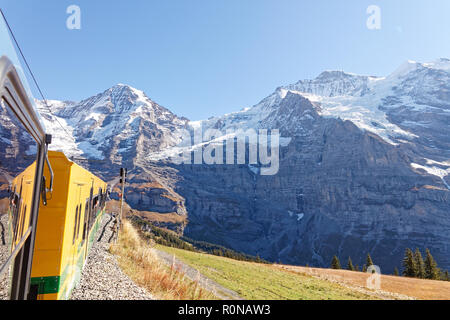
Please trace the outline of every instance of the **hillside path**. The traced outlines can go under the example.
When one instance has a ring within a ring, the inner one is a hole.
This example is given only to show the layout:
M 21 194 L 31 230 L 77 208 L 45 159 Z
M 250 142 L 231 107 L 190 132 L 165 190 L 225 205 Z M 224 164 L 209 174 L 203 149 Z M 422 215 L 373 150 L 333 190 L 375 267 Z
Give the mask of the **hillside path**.
M 201 287 L 213 293 L 217 297 L 223 300 L 245 300 L 235 292 L 227 288 L 226 288 L 202 274 L 196 269 L 188 265 L 179 259 L 174 256 L 174 255 L 158 249 L 157 248 L 153 248 L 157 254 L 161 261 L 170 266 L 174 265 L 192 281 L 197 281 Z

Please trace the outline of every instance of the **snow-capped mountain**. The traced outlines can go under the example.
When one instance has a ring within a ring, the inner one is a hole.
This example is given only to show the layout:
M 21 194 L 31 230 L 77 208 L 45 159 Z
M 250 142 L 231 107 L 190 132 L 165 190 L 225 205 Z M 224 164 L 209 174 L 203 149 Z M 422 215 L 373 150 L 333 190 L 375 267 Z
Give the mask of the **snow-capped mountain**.
M 338 71 L 325 71 L 316 78 L 280 87 L 256 105 L 230 114 L 201 121 L 191 121 L 176 116 L 150 99 L 141 91 L 126 85 L 118 85 L 80 102 L 49 101 L 49 108 L 38 104 L 49 132 L 53 134 L 53 149 L 59 149 L 76 158 L 99 159 L 101 164 L 89 163 L 90 169 L 108 179 L 117 176 L 117 167 L 125 166 L 132 170 L 127 199 L 134 209 L 165 213 L 187 214 L 189 223 L 176 228 L 191 238 L 213 242 L 274 261 L 326 266 L 335 253 L 345 260 L 350 255 L 354 262 L 362 265 L 367 252 L 384 268 L 390 271 L 397 267 L 406 247 L 430 248 L 438 261 L 444 268 L 450 268 L 450 186 L 450 59 L 440 59 L 431 63 L 407 62 L 385 77 L 362 76 Z M 183 149 L 179 147 L 181 129 L 196 130 L 219 129 L 225 136 L 214 139 L 225 139 L 227 130 L 232 132 L 249 129 L 279 129 L 282 136 L 279 174 L 272 176 L 260 176 L 252 166 L 176 165 L 169 160 Z
M 176 175 L 180 177 L 174 189 L 185 198 L 189 221 L 184 233 L 193 238 L 214 242 L 275 261 L 327 266 L 334 253 L 344 259 L 350 256 L 362 264 L 368 251 L 385 270 L 392 271 L 395 266 L 399 266 L 405 247 L 428 247 L 439 256 L 439 264 L 450 268 L 450 252 L 448 231 L 450 227 L 450 133 L 449 60 L 441 59 L 431 63 L 407 62 L 387 77 L 360 76 L 341 72 L 326 71 L 316 78 L 281 87 L 253 107 L 219 117 L 189 123 L 190 128 L 217 129 L 224 133 L 241 129 L 256 128 L 279 129 L 283 137 L 290 141 L 280 149 L 280 171 L 275 177 L 258 176 L 251 167 L 224 166 L 176 166 Z M 159 155 L 170 157 L 170 148 Z
M 187 119 L 178 117 L 165 108 L 154 102 L 141 91 L 124 84 L 119 84 L 101 93 L 80 102 L 64 102 L 52 100 L 47 102 L 52 113 L 48 109 L 42 102 L 38 103 L 40 112 L 44 115 L 45 124 L 49 131 L 55 137 L 51 149 L 61 150 L 72 156 L 90 159 L 106 160 L 120 165 L 125 159 L 132 162 L 137 158 L 144 159 L 151 153 L 160 151 L 177 143 L 177 139 L 174 133 L 177 129 L 186 126 Z M 67 133 L 61 129 L 61 125 L 66 128 Z M 69 136 L 73 134 L 74 140 Z
M 294 116 L 287 110 L 279 110 L 279 106 L 288 93 L 300 95 L 312 103 L 319 116 L 349 120 L 361 129 L 376 134 L 390 144 L 409 143 L 414 142 L 424 158 L 441 164 L 450 159 L 450 67 L 450 59 L 440 59 L 430 63 L 406 62 L 391 74 L 385 77 L 362 76 L 338 71 L 325 71 L 313 80 L 303 80 L 293 84 L 280 87 L 273 93 L 256 105 L 241 111 L 202 121 L 188 121 L 184 118 L 179 118 L 147 97 L 142 91 L 123 84 L 116 85 L 102 93 L 79 102 L 48 101 L 53 114 L 49 113 L 46 107 L 39 103 L 39 109 L 50 132 L 55 132 L 53 148 L 62 150 L 72 156 L 94 159 L 102 159 L 110 157 L 111 161 L 120 162 L 123 156 L 134 150 L 134 141 L 139 141 L 137 147 L 142 160 L 160 160 L 174 155 L 171 148 L 180 142 L 178 129 L 203 127 L 204 130 L 211 128 L 218 129 L 222 131 L 255 128 L 279 129 L 286 138 L 295 135 L 304 134 L 307 126 L 304 122 L 312 117 L 309 112 Z M 73 139 L 67 134 L 61 134 L 60 123 L 77 138 Z M 150 134 L 141 134 L 147 130 L 155 130 Z
M 276 91 L 256 105 L 238 112 L 201 122 L 206 127 L 219 127 L 223 129 L 246 126 L 256 126 L 271 113 L 275 111 L 288 92 L 301 95 L 312 102 L 321 116 L 338 118 L 351 121 L 360 128 L 377 134 L 389 143 L 395 144 L 404 140 L 411 140 L 415 138 L 427 128 L 434 131 L 443 129 L 447 134 L 450 129 L 448 125 L 450 117 L 450 59 L 440 59 L 431 63 L 406 62 L 390 75 L 386 77 L 363 76 L 337 71 L 325 71 L 313 80 L 303 80 L 291 85 L 279 87 Z M 447 144 L 442 147 L 449 153 L 450 148 Z M 299 120 L 287 117 L 284 122 Z M 447 152 L 446 158 L 450 157 Z
M 315 113 L 321 117 L 349 120 L 362 130 L 375 134 L 388 143 L 394 145 L 413 145 L 420 164 L 412 163 L 415 167 L 419 166 L 428 172 L 444 179 L 444 183 L 448 184 L 445 179 L 450 173 L 450 59 L 440 59 L 430 63 L 422 63 L 407 61 L 391 74 L 385 77 L 362 76 L 338 71 L 325 71 L 313 80 L 303 80 L 293 84 L 277 88 L 276 91 L 251 108 L 246 108 L 241 111 L 202 121 L 191 121 L 188 126 L 192 129 L 202 127 L 204 132 L 208 129 L 219 129 L 224 135 L 221 139 L 227 139 L 226 132 L 255 128 L 280 129 L 285 141 L 289 141 L 294 136 L 302 136 L 311 131 L 310 124 L 314 121 Z M 293 108 L 281 109 L 280 107 L 288 94 L 298 95 L 312 103 L 312 108 L 295 113 Z M 169 148 L 150 157 L 155 161 L 171 157 L 174 153 L 179 152 L 179 148 Z

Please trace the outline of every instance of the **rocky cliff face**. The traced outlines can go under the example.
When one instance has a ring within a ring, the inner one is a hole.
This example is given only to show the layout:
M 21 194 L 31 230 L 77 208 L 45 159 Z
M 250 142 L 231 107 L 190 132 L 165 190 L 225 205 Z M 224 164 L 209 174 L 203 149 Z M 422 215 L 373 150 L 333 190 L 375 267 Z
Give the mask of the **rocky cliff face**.
M 263 176 L 256 174 L 247 166 L 230 166 L 184 165 L 175 167 L 180 178 L 174 190 L 185 198 L 189 221 L 185 233 L 190 237 L 217 243 L 274 261 L 293 264 L 300 263 L 326 267 L 335 253 L 344 260 L 350 255 L 354 262 L 362 265 L 368 252 L 385 271 L 391 272 L 395 266 L 399 267 L 400 261 L 406 247 L 430 247 L 441 265 L 449 265 L 450 219 L 449 214 L 450 192 L 439 177 L 416 171 L 410 164 L 418 159 L 408 145 L 393 146 L 372 133 L 362 131 L 350 121 L 320 117 L 310 102 L 297 94 L 288 94 L 278 107 L 278 110 L 292 109 L 291 120 L 307 129 L 292 135 L 292 140 L 288 146 L 281 149 L 280 172 L 274 176 Z M 296 119 L 306 113 L 312 115 L 301 122 Z
M 102 177 L 112 185 L 117 187 L 119 169 L 124 166 L 129 169 L 129 184 L 127 188 L 127 200 L 133 205 L 134 209 L 164 213 L 174 213 L 185 214 L 184 208 L 180 204 L 183 200 L 151 172 L 148 157 L 178 143 L 177 130 L 186 127 L 188 120 L 184 118 L 178 117 L 146 96 L 144 92 L 123 84 L 119 84 L 101 93 L 80 102 L 62 102 L 53 100 L 48 102 L 51 113 L 43 103 L 38 101 L 38 107 L 42 115 L 48 131 L 53 134 L 54 138 L 51 148 L 55 150 L 61 150 L 73 159 Z M 67 129 L 63 133 L 60 123 Z M 117 196 L 119 190 L 115 189 L 113 195 Z
M 244 128 L 279 128 L 282 136 L 290 139 L 290 144 L 281 148 L 280 172 L 274 176 L 260 176 L 249 166 L 220 166 L 192 165 L 174 166 L 180 178 L 174 189 L 185 198 L 189 221 L 185 231 L 188 236 L 217 243 L 274 261 L 328 266 L 334 253 L 345 260 L 350 255 L 354 262 L 362 266 L 368 251 L 385 272 L 392 272 L 395 266 L 399 267 L 406 247 L 430 248 L 442 266 L 448 268 L 450 264 L 450 192 L 448 175 L 450 171 L 449 137 L 450 121 L 448 93 L 449 60 L 441 59 L 429 64 L 407 62 L 388 77 L 380 78 L 359 76 L 338 72 L 326 72 L 314 79 L 279 88 L 272 94 L 253 107 L 233 114 L 207 120 L 195 125 L 223 130 Z
M 450 268 L 450 95 L 450 60 L 441 59 L 432 63 L 407 62 L 389 76 L 382 78 L 362 76 L 333 71 L 324 72 L 315 79 L 302 81 L 280 88 L 256 105 L 238 112 L 204 121 L 192 122 L 174 115 L 148 98 L 143 92 L 125 85 L 119 85 L 81 102 L 51 102 L 52 115 L 41 106 L 44 119 L 56 138 L 54 146 L 77 158 L 98 159 L 83 164 L 114 184 L 120 165 L 129 167 L 129 187 L 126 192 L 128 202 L 134 209 L 186 217 L 188 222 L 176 230 L 192 238 L 216 243 L 269 260 L 326 267 L 336 253 L 343 261 L 350 255 L 354 263 L 362 265 L 368 252 L 384 272 L 391 272 L 395 266 L 399 267 L 406 247 L 429 248 L 441 267 Z M 279 129 L 282 137 L 279 172 L 272 176 L 259 175 L 260 165 L 176 165 L 169 159 L 184 149 L 179 146 L 182 129 L 193 130 L 200 127 L 206 129 L 230 130 L 249 129 Z M 71 135 L 62 134 L 55 122 L 57 117 Z

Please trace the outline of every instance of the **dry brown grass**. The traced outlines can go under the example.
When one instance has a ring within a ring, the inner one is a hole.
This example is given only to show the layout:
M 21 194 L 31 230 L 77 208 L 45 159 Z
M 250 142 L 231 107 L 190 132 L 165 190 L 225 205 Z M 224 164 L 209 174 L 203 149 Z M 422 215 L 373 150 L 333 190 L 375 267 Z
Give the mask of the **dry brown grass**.
M 381 290 L 388 292 L 406 295 L 417 299 L 428 300 L 450 300 L 450 282 L 419 279 L 394 276 L 382 275 L 381 278 Z M 366 273 L 343 270 L 325 269 L 302 267 L 292 266 L 276 265 L 276 267 L 296 272 L 307 274 L 356 286 L 365 287 L 367 279 L 370 275 Z
M 162 262 L 158 258 L 152 248 L 141 239 L 138 233 L 128 221 L 124 221 L 123 228 L 119 237 L 119 242 L 111 247 L 111 252 L 117 256 L 119 264 L 123 271 L 136 283 L 147 290 L 158 299 L 167 300 L 198 300 L 217 299 L 214 295 L 200 287 L 198 283 L 186 278 L 185 275 L 174 267 L 169 268 Z
M 175 224 L 182 224 L 186 222 L 186 216 L 181 216 L 176 213 L 170 213 L 164 214 L 152 212 L 142 211 L 137 213 L 140 217 L 144 218 L 152 222 L 170 223 Z
M 129 217 L 133 215 L 136 215 L 146 219 L 151 222 L 169 223 L 176 224 L 184 224 L 186 221 L 186 216 L 179 215 L 175 212 L 171 213 L 160 213 L 148 211 L 141 211 L 132 209 L 126 202 L 124 202 L 123 209 L 123 213 L 124 217 Z M 107 212 L 111 212 L 120 213 L 120 201 L 116 200 L 111 200 L 107 202 L 106 207 Z
M 8 212 L 9 206 L 9 198 L 4 198 L 0 199 L 0 212 L 1 214 L 6 213 Z
M 172 195 L 166 194 L 162 194 L 161 196 L 166 198 L 172 201 L 177 202 L 181 201 L 181 199 L 176 197 Z
M 164 189 L 164 187 L 159 183 L 155 181 L 154 182 L 140 183 L 133 183 L 129 184 L 129 187 L 136 189 Z
M 107 202 L 106 203 L 106 211 L 109 212 L 119 213 L 120 211 L 120 201 L 116 200 L 111 200 Z M 132 210 L 129 205 L 125 202 L 124 203 L 123 208 L 123 212 L 125 216 L 128 216 L 132 211 Z

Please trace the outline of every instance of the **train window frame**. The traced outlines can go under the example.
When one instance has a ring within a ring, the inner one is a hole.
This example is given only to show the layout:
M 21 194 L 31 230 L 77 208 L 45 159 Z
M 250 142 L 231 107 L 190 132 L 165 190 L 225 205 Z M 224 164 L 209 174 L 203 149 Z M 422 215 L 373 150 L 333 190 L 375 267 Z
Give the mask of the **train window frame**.
M 22 235 L 24 231 L 25 224 L 25 220 L 26 214 L 27 206 L 25 203 L 24 205 L 21 212 L 20 219 L 20 227 L 19 225 L 20 230 L 19 234 Z
M 11 235 L 11 239 L 14 239 L 15 242 L 16 234 L 16 229 L 18 221 L 18 217 L 21 200 L 21 197 L 16 193 L 14 196 L 14 201 L 13 205 L 11 209 L 12 221 L 12 230 L 13 234 Z
M 81 216 L 81 212 L 82 208 L 81 204 L 78 204 L 78 215 L 77 226 L 77 230 L 76 241 L 79 240 L 80 234 L 80 230 Z
M 88 214 L 87 208 L 85 205 L 85 209 L 83 223 L 83 228 L 82 241 L 84 242 L 86 239 L 87 225 L 89 220 L 87 219 L 89 219 Z M 81 204 L 80 205 L 81 207 Z
M 41 178 L 44 173 L 44 164 L 49 142 L 41 119 L 33 102 L 33 97 L 29 89 L 26 77 L 22 77 L 23 73 L 19 74 L 23 68 L 17 57 L 17 47 L 15 47 L 11 39 L 11 31 L 2 13 L 2 17 L 0 17 L 0 24 L 1 32 L 6 36 L 2 42 L 2 51 L 3 55 L 0 55 L 0 103 L 6 108 L 8 108 L 24 128 L 24 132 L 28 132 L 37 144 L 36 165 L 34 176 L 33 194 L 29 203 L 30 217 L 30 224 L 24 234 L 20 235 L 20 239 L 14 249 L 12 247 L 5 263 L 0 264 L 0 276 L 9 271 L 12 279 L 9 296 L 11 300 L 27 300 L 30 287 L 32 265 L 38 219 L 40 200 Z
M 15 246 L 18 241 L 19 231 L 21 218 L 22 206 L 23 203 L 22 198 L 23 197 L 19 196 L 19 201 L 15 209 L 14 222 L 13 226 L 14 226 L 12 238 L 13 238 L 13 242 L 12 246 L 15 247 Z
M 74 222 L 73 236 L 73 240 L 72 244 L 75 245 L 76 240 L 77 226 L 78 214 L 78 210 L 79 206 L 78 205 L 76 206 Z
M 90 202 L 88 198 L 85 203 L 85 211 L 87 212 L 88 222 L 88 229 L 89 231 L 92 225 L 92 211 L 90 207 Z

